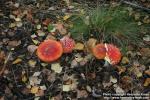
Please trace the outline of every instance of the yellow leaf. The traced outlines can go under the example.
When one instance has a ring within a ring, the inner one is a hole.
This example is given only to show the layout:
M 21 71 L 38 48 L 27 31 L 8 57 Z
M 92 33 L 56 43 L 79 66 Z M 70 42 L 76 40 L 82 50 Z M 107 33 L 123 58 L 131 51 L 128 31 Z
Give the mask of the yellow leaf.
M 38 92 L 39 88 L 40 87 L 34 86 L 31 88 L 31 93 L 36 94 Z
M 27 78 L 24 74 L 22 77 L 22 82 L 26 82 L 27 80 Z
M 69 18 L 70 18 L 71 15 L 66 15 L 63 17 L 63 21 L 64 19 L 65 21 Z
M 84 44 L 80 43 L 76 43 L 78 44 L 75 44 L 75 48 L 73 49 L 78 50 L 83 50 L 84 48 Z
M 13 64 L 17 64 L 23 61 L 21 60 L 23 59 L 17 58 L 16 60 L 11 63 Z
M 128 64 L 129 63 L 129 59 L 127 57 L 123 57 L 121 63 L 124 64 Z
M 39 41 L 37 40 L 32 39 L 32 40 L 35 45 L 39 44 Z

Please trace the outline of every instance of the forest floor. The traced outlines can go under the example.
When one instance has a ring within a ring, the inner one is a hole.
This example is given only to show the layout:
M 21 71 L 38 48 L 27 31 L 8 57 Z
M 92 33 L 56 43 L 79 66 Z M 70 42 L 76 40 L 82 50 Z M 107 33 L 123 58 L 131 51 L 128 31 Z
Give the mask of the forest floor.
M 51 39 L 58 40 L 69 33 L 69 29 L 66 28 L 72 25 L 67 21 L 73 13 L 79 12 L 84 14 L 84 6 L 88 8 L 96 7 L 102 4 L 112 5 L 116 5 L 120 3 L 116 0 L 112 0 L 105 2 L 105 0 L 72 0 L 72 2 L 68 2 L 71 0 L 0 0 L 0 100 L 79 100 L 104 100 L 111 97 L 122 98 L 121 94 L 117 96 L 115 94 L 119 93 L 123 93 L 125 97 L 131 97 L 123 100 L 131 100 L 132 97 L 142 97 L 148 100 L 150 96 L 150 27 L 150 4 L 149 0 L 137 0 L 137 2 L 134 0 L 128 0 L 131 4 L 124 3 L 122 4 L 133 9 L 130 12 L 135 21 L 140 28 L 143 24 L 148 26 L 148 30 L 141 30 L 140 36 L 141 41 L 138 41 L 137 45 L 130 44 L 126 46 L 126 51 L 122 54 L 122 58 L 118 64 L 104 67 L 104 60 L 99 60 L 94 57 L 90 52 L 87 52 L 87 48 L 85 44 L 86 43 L 90 45 L 99 40 L 89 35 L 88 40 L 80 39 L 82 40 L 75 40 L 75 46 L 74 50 L 70 53 L 63 54 L 58 60 L 51 63 L 47 63 L 40 60 L 37 55 L 36 50 L 40 44 L 46 39 Z M 50 24 L 54 24 L 57 26 L 55 28 L 51 29 Z M 118 47 L 121 51 L 124 48 Z M 130 96 L 126 94 L 129 92 Z M 136 96 L 133 94 L 137 94 Z

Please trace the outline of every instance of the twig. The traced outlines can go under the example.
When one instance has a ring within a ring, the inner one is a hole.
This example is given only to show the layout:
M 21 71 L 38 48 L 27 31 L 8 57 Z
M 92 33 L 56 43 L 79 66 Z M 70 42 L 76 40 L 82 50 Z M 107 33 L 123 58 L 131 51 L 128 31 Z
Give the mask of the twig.
M 123 3 L 134 7 L 145 11 L 149 13 L 150 13 L 150 9 L 148 8 L 146 8 L 137 4 L 123 0 L 121 0 L 121 3 Z
M 5 70 L 7 63 L 8 62 L 10 57 L 12 54 L 12 52 L 9 52 L 9 53 L 6 59 L 5 59 L 3 67 L 0 72 L 0 77 L 2 75 Z

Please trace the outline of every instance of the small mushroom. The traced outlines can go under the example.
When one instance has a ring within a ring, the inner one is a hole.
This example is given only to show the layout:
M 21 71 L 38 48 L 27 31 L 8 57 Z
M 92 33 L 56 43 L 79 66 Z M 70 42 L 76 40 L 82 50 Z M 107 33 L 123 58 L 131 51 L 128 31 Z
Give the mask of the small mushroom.
M 93 48 L 92 52 L 93 50 L 93 55 L 98 59 L 104 59 L 106 55 L 106 51 L 105 46 L 104 44 L 98 44 Z
M 112 44 L 105 44 L 106 52 L 105 60 L 109 62 L 111 65 L 114 65 L 120 62 L 121 58 L 121 53 L 119 49 L 115 46 Z
M 61 40 L 60 38 L 60 43 L 61 41 L 63 49 L 63 53 L 71 53 L 73 50 L 75 46 L 75 41 L 71 38 L 68 36 L 64 36 Z
M 37 55 L 42 61 L 47 62 L 52 62 L 56 60 L 60 57 L 61 57 L 62 53 L 63 53 L 63 49 L 61 43 L 55 40 L 49 39 L 50 40 L 46 40 L 39 45 L 37 49 Z

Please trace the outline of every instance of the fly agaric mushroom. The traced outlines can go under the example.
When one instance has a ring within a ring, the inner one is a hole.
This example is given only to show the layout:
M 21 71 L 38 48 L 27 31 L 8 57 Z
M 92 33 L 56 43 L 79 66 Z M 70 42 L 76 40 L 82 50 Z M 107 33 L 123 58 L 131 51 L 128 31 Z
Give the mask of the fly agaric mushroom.
M 61 43 L 57 41 L 49 39 L 50 40 L 46 40 L 39 45 L 37 49 L 37 55 L 42 61 L 47 62 L 51 62 L 57 60 L 60 56 L 61 58 L 62 52 L 63 54 L 63 49 Z
M 119 62 L 121 59 L 121 53 L 119 49 L 115 46 L 111 44 L 105 44 L 106 52 L 105 60 L 109 62 L 111 65 L 115 65 L 115 64 L 119 63 Z
M 92 52 L 93 50 L 93 55 L 98 59 L 104 59 L 106 55 L 106 51 L 105 46 L 104 44 L 98 44 L 93 48 Z
M 60 40 L 61 44 L 62 42 L 63 52 L 66 53 L 71 53 L 73 50 L 75 46 L 75 41 L 72 39 L 68 37 L 70 36 L 65 36 L 61 39 Z

